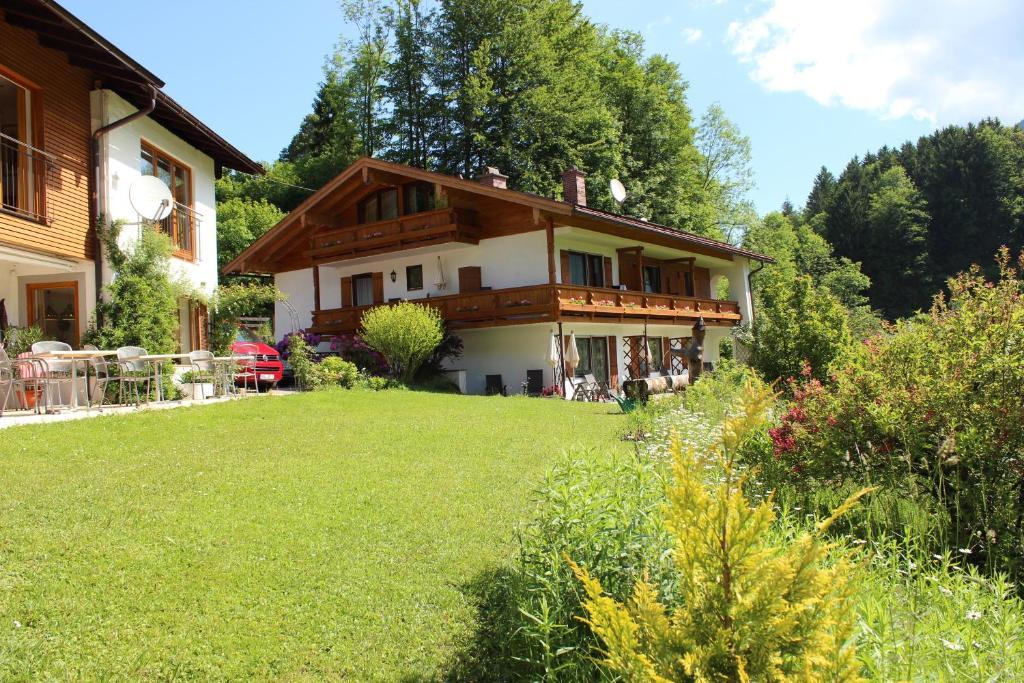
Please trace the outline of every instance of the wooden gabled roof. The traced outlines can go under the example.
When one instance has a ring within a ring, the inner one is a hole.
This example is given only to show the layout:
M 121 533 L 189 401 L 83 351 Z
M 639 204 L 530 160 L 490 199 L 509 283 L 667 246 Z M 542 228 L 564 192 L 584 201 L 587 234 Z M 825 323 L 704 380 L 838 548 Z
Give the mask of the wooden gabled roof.
M 774 262 L 770 257 L 701 236 L 633 218 L 510 189 L 491 187 L 480 182 L 367 157 L 361 157 L 305 200 L 277 224 L 221 270 L 225 273 L 248 272 L 247 263 L 266 264 L 268 254 L 278 250 L 290 240 L 303 239 L 313 221 L 306 220 L 340 193 L 350 191 L 356 186 L 374 183 L 391 184 L 412 181 L 422 181 L 479 196 L 522 206 L 534 210 L 537 215 L 552 219 L 558 225 L 575 226 L 643 241 L 728 259 L 735 255 L 766 262 Z
M 225 167 L 253 174 L 264 174 L 262 166 L 238 150 L 160 89 L 166 85 L 163 81 L 53 0 L 0 0 L 0 12 L 7 23 L 34 32 L 41 46 L 65 53 L 70 64 L 91 71 L 105 88 L 109 88 L 140 109 L 150 104 L 152 89 L 156 89 L 157 106 L 149 117 L 215 160 L 218 168 Z

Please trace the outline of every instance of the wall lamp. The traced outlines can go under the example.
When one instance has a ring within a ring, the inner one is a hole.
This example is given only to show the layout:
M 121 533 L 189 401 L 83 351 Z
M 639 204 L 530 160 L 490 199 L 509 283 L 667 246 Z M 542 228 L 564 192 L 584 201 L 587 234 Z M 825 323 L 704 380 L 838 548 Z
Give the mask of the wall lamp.
M 390 274 L 390 278 L 393 283 L 397 281 L 397 275 L 395 270 L 392 270 Z

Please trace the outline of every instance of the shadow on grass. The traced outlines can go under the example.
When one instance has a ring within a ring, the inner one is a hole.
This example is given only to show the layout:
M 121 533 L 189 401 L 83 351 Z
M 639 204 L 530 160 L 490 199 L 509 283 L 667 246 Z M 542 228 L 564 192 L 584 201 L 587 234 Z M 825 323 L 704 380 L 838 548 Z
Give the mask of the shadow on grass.
M 440 680 L 458 682 L 500 682 L 520 680 L 517 676 L 517 663 L 513 657 L 512 647 L 515 634 L 517 609 L 512 590 L 511 570 L 506 567 L 493 567 L 479 573 L 458 588 L 474 606 L 476 614 L 475 631 L 444 670 L 438 675 Z M 408 682 L 429 680 L 424 678 L 408 678 Z

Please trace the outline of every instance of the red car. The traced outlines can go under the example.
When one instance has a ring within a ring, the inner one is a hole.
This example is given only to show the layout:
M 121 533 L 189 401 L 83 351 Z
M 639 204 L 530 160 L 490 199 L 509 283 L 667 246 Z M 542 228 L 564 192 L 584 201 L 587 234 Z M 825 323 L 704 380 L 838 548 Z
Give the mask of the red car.
M 240 327 L 236 333 L 236 339 L 231 348 L 234 354 L 251 356 L 255 358 L 254 362 L 245 362 L 244 366 L 246 371 L 255 373 L 258 383 L 262 386 L 273 387 L 282 379 L 283 371 L 283 365 L 278 352 L 275 348 L 261 341 L 247 329 Z M 242 378 L 238 378 L 238 383 L 242 384 Z

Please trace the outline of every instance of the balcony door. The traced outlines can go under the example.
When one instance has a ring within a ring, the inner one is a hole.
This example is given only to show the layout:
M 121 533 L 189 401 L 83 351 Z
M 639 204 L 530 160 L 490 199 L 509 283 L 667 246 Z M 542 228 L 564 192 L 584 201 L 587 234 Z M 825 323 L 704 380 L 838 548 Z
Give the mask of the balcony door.
M 35 159 L 33 120 L 33 96 L 29 89 L 0 74 L 0 203 L 5 210 L 26 214 L 38 219 L 40 213 L 37 198 L 36 166 L 42 167 L 43 161 Z
M 66 282 L 40 283 L 27 284 L 28 325 L 39 327 L 42 331 L 44 339 L 64 342 L 75 348 L 79 346 L 79 326 L 80 322 L 79 309 L 78 284 L 75 280 Z
M 581 337 L 577 336 L 576 342 L 580 360 L 574 371 L 575 377 L 582 377 L 588 374 L 593 374 L 598 381 L 608 383 L 610 375 L 609 371 L 608 352 L 609 346 L 607 337 Z

